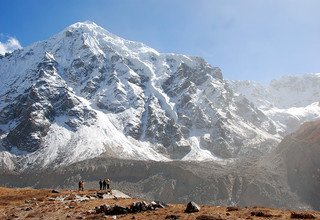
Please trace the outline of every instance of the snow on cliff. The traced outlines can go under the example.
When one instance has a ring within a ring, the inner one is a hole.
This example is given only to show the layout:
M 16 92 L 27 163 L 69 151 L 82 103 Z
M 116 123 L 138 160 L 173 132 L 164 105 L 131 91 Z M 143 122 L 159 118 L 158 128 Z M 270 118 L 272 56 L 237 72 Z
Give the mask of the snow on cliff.
M 52 167 L 70 164 L 75 162 L 100 156 L 144 160 L 215 160 L 220 161 L 247 155 L 259 155 L 277 145 L 281 137 L 275 122 L 241 95 L 235 94 L 223 77 L 219 68 L 210 66 L 203 58 L 174 54 L 163 54 L 141 43 L 126 40 L 112 34 L 92 22 L 79 22 L 68 27 L 56 35 L 44 41 L 38 42 L 0 58 L 0 75 L 2 80 L 0 86 L 0 144 L 2 167 L 8 166 L 24 169 L 32 167 Z

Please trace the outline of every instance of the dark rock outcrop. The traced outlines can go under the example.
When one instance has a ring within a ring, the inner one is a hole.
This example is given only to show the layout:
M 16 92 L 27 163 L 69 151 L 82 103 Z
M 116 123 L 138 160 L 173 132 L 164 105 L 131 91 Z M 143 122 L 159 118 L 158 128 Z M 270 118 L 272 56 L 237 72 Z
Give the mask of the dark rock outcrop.
M 132 213 L 137 213 L 141 212 L 154 210 L 160 208 L 164 208 L 163 203 L 159 202 L 151 202 L 149 205 L 147 202 L 143 201 L 138 201 L 140 202 L 136 202 L 132 203 L 129 207 L 124 207 L 117 205 L 112 206 L 106 205 L 102 205 L 98 207 L 95 208 L 97 214 L 98 213 L 103 213 L 106 215 L 118 215 Z
M 200 206 L 195 203 L 196 202 L 190 201 L 187 205 L 185 211 L 187 213 L 199 212 L 201 208 L 200 207 Z

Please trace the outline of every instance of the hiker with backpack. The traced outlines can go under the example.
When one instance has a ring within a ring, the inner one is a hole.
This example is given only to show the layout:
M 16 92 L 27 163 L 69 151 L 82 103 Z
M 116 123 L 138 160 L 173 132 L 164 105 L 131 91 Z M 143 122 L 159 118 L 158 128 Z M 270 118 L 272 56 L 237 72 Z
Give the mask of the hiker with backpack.
M 106 182 L 107 190 L 111 189 L 110 188 L 110 184 L 111 180 L 109 179 L 107 179 Z

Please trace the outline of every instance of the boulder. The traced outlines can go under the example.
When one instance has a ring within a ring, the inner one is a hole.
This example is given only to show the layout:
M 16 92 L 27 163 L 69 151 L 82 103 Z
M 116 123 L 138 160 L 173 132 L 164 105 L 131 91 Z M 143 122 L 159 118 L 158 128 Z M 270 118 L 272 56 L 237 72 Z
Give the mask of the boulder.
M 237 207 L 229 206 L 231 207 L 227 207 L 226 210 L 226 211 L 230 212 L 231 211 L 239 211 L 239 208 Z
M 311 214 L 306 213 L 302 213 L 292 212 L 290 217 L 293 219 L 315 219 L 315 216 Z
M 190 201 L 187 205 L 185 211 L 187 213 L 199 212 L 200 210 L 200 206 L 195 203 L 196 202 Z
M 130 212 L 137 213 L 135 212 L 140 212 L 150 210 L 152 206 L 149 205 L 144 201 L 140 202 L 136 202 L 132 203 L 132 205 L 130 207 Z
M 161 202 L 154 202 L 154 201 L 149 204 L 147 202 L 143 201 L 139 201 L 131 204 L 130 207 L 124 207 L 116 205 L 114 206 L 102 205 L 98 207 L 95 207 L 96 214 L 97 213 L 103 213 L 106 215 L 117 215 L 131 213 L 135 213 L 147 211 L 152 210 L 154 210 L 158 208 L 163 208 L 168 205 Z
M 271 214 L 266 213 L 263 211 L 252 211 L 251 214 L 251 216 L 264 217 L 268 218 L 273 217 Z
M 126 214 L 130 212 L 130 209 L 129 208 L 116 205 L 115 205 L 105 212 L 106 215 L 117 215 Z
M 104 213 L 105 213 L 112 208 L 108 205 L 102 205 L 98 207 L 95 207 L 95 210 L 97 214 Z
M 153 201 L 149 204 L 153 206 L 151 207 L 158 208 L 164 208 L 168 206 L 168 205 L 160 201 Z

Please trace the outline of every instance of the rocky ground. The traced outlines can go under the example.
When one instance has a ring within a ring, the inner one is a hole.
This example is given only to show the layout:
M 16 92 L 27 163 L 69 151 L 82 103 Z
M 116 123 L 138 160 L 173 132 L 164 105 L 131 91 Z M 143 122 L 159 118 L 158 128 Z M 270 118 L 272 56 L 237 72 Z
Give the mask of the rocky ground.
M 131 198 L 116 190 L 112 190 L 112 194 L 91 190 L 80 191 L 72 190 L 63 190 L 55 192 L 49 189 L 15 188 L 0 188 L 0 219 L 143 219 L 190 219 L 203 220 L 226 219 L 320 219 L 320 212 L 314 211 L 296 211 L 270 208 L 260 207 L 233 207 L 217 206 L 199 205 L 201 211 L 190 213 L 186 213 L 186 204 L 168 204 L 164 206 L 160 203 L 153 203 L 149 201 L 142 202 L 144 199 Z M 109 210 L 127 210 L 128 214 L 110 215 L 106 215 L 105 212 L 101 212 L 101 207 Z

